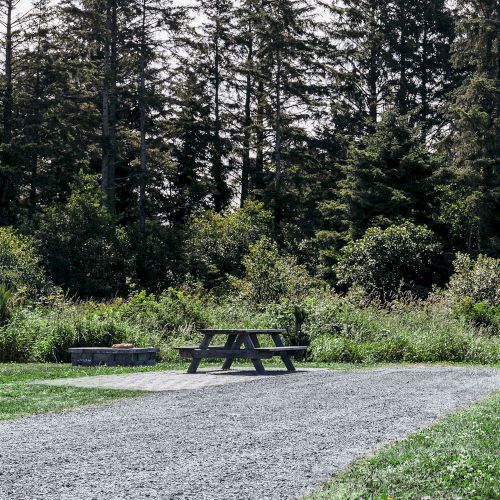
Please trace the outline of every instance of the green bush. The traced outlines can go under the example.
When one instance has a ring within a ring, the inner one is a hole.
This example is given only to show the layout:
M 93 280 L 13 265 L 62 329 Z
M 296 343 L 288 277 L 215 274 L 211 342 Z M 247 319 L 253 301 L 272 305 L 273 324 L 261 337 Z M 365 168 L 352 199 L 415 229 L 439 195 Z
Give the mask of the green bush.
M 243 273 L 242 258 L 247 254 L 249 247 L 265 235 L 269 236 L 272 220 L 272 214 L 264 209 L 263 204 L 249 201 L 243 208 L 224 213 L 217 213 L 213 211 L 206 211 L 203 215 L 192 220 L 188 228 L 188 237 L 185 243 L 185 253 L 191 274 L 197 279 L 201 281 L 206 288 L 211 289 L 224 283 L 229 274 L 239 276 Z
M 479 334 L 475 328 L 462 318 L 458 318 L 446 307 L 440 304 L 422 304 L 409 305 L 397 304 L 392 308 L 383 308 L 372 306 L 361 307 L 348 304 L 338 304 L 330 307 L 330 319 L 325 323 L 320 319 L 309 318 L 304 327 L 311 341 L 309 356 L 314 360 L 327 362 L 433 362 L 452 361 L 459 362 L 498 363 L 500 359 L 500 343 L 498 338 L 489 338 Z M 329 306 L 321 305 L 321 310 Z
M 406 303 L 395 301 L 383 307 L 372 303 L 362 305 L 349 297 L 343 297 L 326 290 L 311 290 L 308 295 L 282 297 L 280 301 L 264 304 L 257 304 L 237 299 L 227 300 L 195 297 L 177 290 L 170 290 L 157 297 L 142 291 L 133 293 L 128 300 L 118 299 L 106 303 L 65 301 L 46 305 L 16 307 L 7 322 L 0 326 L 0 361 L 59 361 L 68 359 L 67 349 L 73 346 L 100 345 L 107 346 L 117 342 L 130 342 L 140 346 L 154 345 L 161 349 L 161 359 L 172 361 L 180 359 L 173 347 L 185 344 L 195 344 L 201 339 L 196 329 L 200 327 L 237 328 L 286 328 L 288 343 L 310 345 L 309 360 L 321 362 L 347 362 L 362 363 L 385 362 L 432 362 L 447 361 L 485 363 L 500 363 L 500 340 L 499 336 L 487 335 L 488 329 L 476 327 L 469 318 L 457 314 L 444 302 L 422 302 Z
M 436 275 L 434 271 L 440 251 L 440 247 L 431 231 L 421 226 L 416 226 L 411 223 L 406 223 L 398 226 L 391 226 L 386 229 L 370 228 L 361 239 L 350 243 L 341 250 L 341 255 L 335 269 L 339 285 L 350 287 L 354 285 L 360 286 L 369 294 L 385 299 L 392 299 L 400 292 L 408 290 L 417 295 L 423 295 L 435 282 Z
M 197 339 L 196 328 L 207 325 L 206 313 L 200 299 L 192 297 L 180 291 L 170 290 L 157 298 L 143 291 L 132 294 L 128 301 L 119 299 L 106 303 L 65 301 L 48 306 L 25 307 L 17 309 L 12 315 L 9 322 L 0 328 L 0 361 L 59 361 L 68 359 L 67 348 L 78 346 L 109 346 L 115 343 L 128 342 L 140 346 L 160 346 L 162 358 L 173 359 L 176 355 L 170 347 L 181 341 L 193 341 Z
M 200 298 L 192 296 L 181 290 L 170 289 L 157 296 L 148 293 L 144 290 L 132 293 L 127 301 L 115 301 L 116 307 L 119 311 L 120 317 L 139 323 L 148 329 L 156 331 L 166 338 L 173 335 L 187 333 L 207 324 L 206 311 Z
M 459 304 L 468 296 L 474 303 L 485 302 L 493 306 L 500 306 L 500 259 L 490 257 L 483 255 L 479 255 L 475 261 L 468 254 L 457 253 L 454 263 L 454 272 L 450 279 L 445 291 L 446 296 L 452 303 Z
M 6 322 L 10 317 L 12 313 L 14 298 L 14 293 L 10 290 L 4 285 L 0 283 L 0 325 Z
M 26 236 L 20 234 L 10 227 L 0 227 L 0 282 L 7 288 L 12 290 L 20 296 L 25 296 L 32 298 L 45 291 L 48 285 L 48 281 L 43 270 L 40 259 L 36 252 L 34 243 L 32 239 Z
M 491 305 L 486 301 L 476 303 L 468 296 L 456 309 L 457 314 L 464 317 L 468 321 L 477 326 L 482 326 L 490 328 L 494 334 L 500 334 L 500 305 Z
M 67 203 L 63 206 L 55 206 L 47 209 L 37 234 L 41 251 L 48 271 L 54 282 L 72 295 L 82 298 L 108 298 L 127 292 L 126 279 L 131 256 L 128 250 L 129 244 L 128 237 L 124 229 L 119 226 L 113 216 L 102 206 L 99 186 L 93 178 L 83 177 L 81 183 L 73 186 L 73 191 Z
M 294 257 L 280 255 L 277 245 L 267 238 L 262 238 L 256 243 L 250 246 L 248 255 L 243 258 L 244 274 L 241 279 L 233 278 L 232 284 L 240 299 L 251 304 L 262 305 L 277 302 L 284 298 L 296 298 L 303 297 L 315 285 L 304 266 L 299 265 Z

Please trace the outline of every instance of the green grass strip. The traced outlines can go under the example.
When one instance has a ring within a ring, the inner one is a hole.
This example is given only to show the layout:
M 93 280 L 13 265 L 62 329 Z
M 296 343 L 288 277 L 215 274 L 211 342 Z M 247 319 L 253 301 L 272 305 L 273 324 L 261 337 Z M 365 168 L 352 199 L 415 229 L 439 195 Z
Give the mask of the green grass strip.
M 12 419 L 42 413 L 64 411 L 79 406 L 94 404 L 100 404 L 123 398 L 133 397 L 145 393 L 137 391 L 104 389 L 97 389 L 24 384 L 5 384 L 0 386 L 0 420 Z
M 500 392 L 464 410 L 444 419 L 434 425 L 403 440 L 387 446 L 374 455 L 358 460 L 342 473 L 334 477 L 311 495 L 307 496 L 307 500 L 344 499 L 488 499 L 500 498 Z

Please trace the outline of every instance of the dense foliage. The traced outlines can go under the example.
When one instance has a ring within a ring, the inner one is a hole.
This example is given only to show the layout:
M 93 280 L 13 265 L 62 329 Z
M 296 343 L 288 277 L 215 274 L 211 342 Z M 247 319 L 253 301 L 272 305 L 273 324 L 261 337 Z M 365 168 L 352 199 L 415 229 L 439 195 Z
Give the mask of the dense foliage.
M 367 293 L 383 297 L 395 296 L 399 292 L 409 290 L 417 294 L 426 286 L 430 287 L 436 280 L 435 268 L 439 260 L 440 248 L 431 232 L 425 228 L 408 222 L 400 226 L 390 226 L 384 230 L 377 228 L 369 228 L 361 239 L 351 242 L 342 249 L 336 269 L 339 284 L 348 286 L 357 285 L 363 288 Z
M 207 289 L 227 289 L 228 276 L 243 276 L 243 256 L 264 235 L 313 273 L 334 285 L 340 250 L 376 226 L 382 230 L 409 222 L 432 230 L 445 255 L 433 264 L 435 283 L 446 282 L 455 252 L 500 256 L 499 89 L 499 6 L 495 0 L 461 0 L 452 6 L 443 1 L 417 0 L 410 5 L 400 0 L 328 1 L 320 7 L 309 0 L 196 0 L 191 7 L 171 0 L 57 0 L 35 0 L 30 10 L 18 2 L 0 2 L 4 26 L 0 102 L 0 225 L 34 237 L 49 278 L 71 294 L 80 298 L 107 298 L 128 294 L 130 282 L 156 293 L 188 281 Z M 414 286 L 428 288 L 428 274 L 420 284 L 411 276 Z
M 192 7 L 168 0 L 35 0 L 30 10 L 22 11 L 23 2 L 0 1 L 0 13 L 4 27 L 0 101 L 0 360 L 63 360 L 68 345 L 105 344 L 115 341 L 161 344 L 164 358 L 172 355 L 171 345 L 201 325 L 287 326 L 290 342 L 311 344 L 311 357 L 320 360 L 493 361 L 496 357 L 500 302 L 499 37 L 499 3 L 494 0 L 458 0 L 449 5 L 444 0 L 346 0 L 321 3 L 304 0 L 194 0 Z
M 32 239 L 17 232 L 10 227 L 4 228 L 0 227 L 0 284 L 4 286 L 4 290 L 11 290 L 21 296 L 26 296 L 33 298 L 44 292 L 48 284 L 42 265 L 41 260 L 36 251 L 35 245 Z

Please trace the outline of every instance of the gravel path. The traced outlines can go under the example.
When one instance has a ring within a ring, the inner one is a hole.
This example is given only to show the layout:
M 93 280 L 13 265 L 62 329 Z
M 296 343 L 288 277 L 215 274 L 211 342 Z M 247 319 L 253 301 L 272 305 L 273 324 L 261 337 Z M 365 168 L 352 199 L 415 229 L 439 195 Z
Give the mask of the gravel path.
M 0 500 L 43 500 L 206 499 L 278 499 L 299 498 L 356 458 L 431 423 L 438 418 L 500 388 L 500 370 L 444 367 L 384 368 L 367 371 L 310 371 L 191 391 L 164 392 L 124 401 L 57 414 L 42 415 L 0 423 Z

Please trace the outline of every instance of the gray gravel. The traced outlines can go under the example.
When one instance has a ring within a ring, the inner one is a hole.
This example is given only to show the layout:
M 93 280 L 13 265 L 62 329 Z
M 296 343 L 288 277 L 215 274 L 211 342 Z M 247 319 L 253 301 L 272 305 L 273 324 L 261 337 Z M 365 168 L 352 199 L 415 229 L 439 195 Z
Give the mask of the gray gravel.
M 197 390 L 159 393 L 97 407 L 91 407 L 58 414 L 47 414 L 0 423 L 0 500 L 43 500 L 194 499 L 280 499 L 297 498 L 314 488 L 356 458 L 431 423 L 436 419 L 462 407 L 500 388 L 500 372 L 493 369 L 476 369 L 449 367 L 417 367 L 413 368 L 361 371 L 310 371 Z

